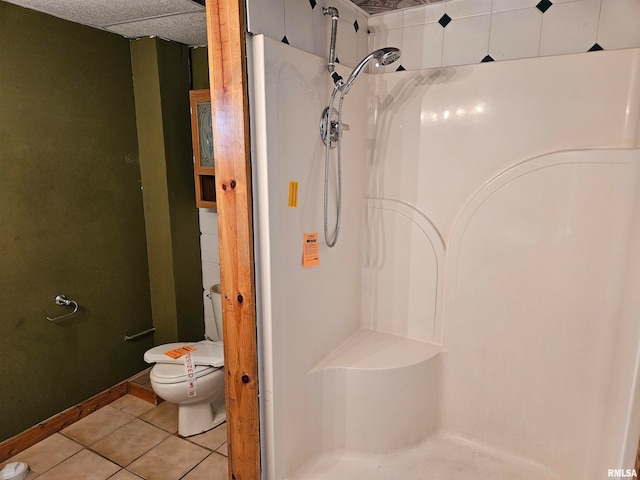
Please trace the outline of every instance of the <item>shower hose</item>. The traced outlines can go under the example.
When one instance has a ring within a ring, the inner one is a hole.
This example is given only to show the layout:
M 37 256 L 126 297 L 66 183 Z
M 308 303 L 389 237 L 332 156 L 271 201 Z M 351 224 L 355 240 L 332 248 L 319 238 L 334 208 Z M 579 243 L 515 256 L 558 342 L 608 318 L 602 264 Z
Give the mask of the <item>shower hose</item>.
M 342 114 L 343 102 L 345 94 L 337 87 L 334 89 L 329 102 L 328 113 L 325 120 L 325 132 L 326 138 L 325 147 L 325 166 L 324 189 L 324 230 L 325 240 L 328 247 L 332 248 L 337 242 L 340 229 L 341 219 L 342 187 L 341 172 L 341 150 L 342 128 Z M 328 222 L 328 201 L 329 179 L 330 154 L 331 142 L 331 129 L 332 125 L 331 118 L 331 113 L 333 109 L 333 104 L 338 91 L 341 92 L 338 111 L 337 130 L 337 206 L 335 227 L 332 238 L 329 233 Z

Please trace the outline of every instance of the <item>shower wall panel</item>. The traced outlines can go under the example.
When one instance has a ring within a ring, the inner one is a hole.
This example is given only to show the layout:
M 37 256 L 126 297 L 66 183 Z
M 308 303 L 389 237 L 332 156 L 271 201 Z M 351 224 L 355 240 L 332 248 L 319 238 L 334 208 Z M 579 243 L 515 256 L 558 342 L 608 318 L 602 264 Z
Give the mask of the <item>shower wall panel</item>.
M 604 478 L 606 469 L 627 466 L 640 429 L 632 420 L 638 403 L 633 390 L 640 329 L 634 315 L 639 305 L 640 262 L 634 246 L 640 241 L 638 159 L 640 50 L 625 50 L 376 75 L 363 77 L 345 100 L 345 121 L 350 127 L 343 144 L 344 199 L 342 229 L 336 249 L 328 249 L 322 240 L 324 148 L 317 133 L 320 113 L 327 103 L 331 87 L 323 59 L 261 36 L 253 37 L 254 158 L 259 316 L 262 328 L 264 451 L 266 477 L 271 479 L 324 477 L 313 465 L 330 465 L 333 472 L 356 451 L 365 466 L 409 439 L 411 455 L 418 455 L 421 437 L 456 439 L 484 456 L 551 471 L 550 479 Z M 320 266 L 302 267 L 304 233 L 320 233 Z M 406 404 L 426 426 L 407 425 L 405 439 L 394 428 L 407 419 Z M 290 182 L 299 182 L 297 207 L 290 203 Z M 399 478 L 381 473 L 379 477 L 346 473 L 335 478 Z M 382 423 L 389 432 L 390 443 L 377 434 Z M 376 402 L 383 398 L 387 410 L 376 413 Z M 424 372 L 405 379 L 405 372 Z M 358 421 L 366 426 L 358 437 Z
M 433 246 L 441 237 L 446 253 L 444 313 L 435 329 L 445 350 L 442 431 L 551 467 L 562 478 L 602 478 L 607 465 L 614 469 L 626 447 L 628 465 L 630 444 L 637 444 L 637 426 L 626 423 L 631 409 L 638 327 L 631 305 L 637 302 L 637 265 L 632 262 L 638 215 L 638 122 L 640 103 L 638 73 L 640 49 L 522 60 L 485 65 L 396 73 L 372 77 L 376 98 L 373 114 L 377 147 L 371 159 L 376 180 L 370 183 L 368 195 L 388 204 L 400 204 L 436 232 L 421 229 Z M 412 264 L 417 252 L 428 250 L 406 234 L 404 249 L 387 249 L 403 215 L 388 214 L 364 233 L 368 244 L 388 253 L 372 275 L 370 301 L 395 302 L 393 292 L 383 298 L 375 294 L 383 285 L 407 285 L 407 271 L 396 266 Z M 435 283 L 412 275 L 411 288 L 431 292 Z M 634 432 L 625 448 L 625 435 Z
M 453 282 L 446 325 L 445 345 L 450 353 L 445 370 L 446 379 L 444 424 L 451 431 L 552 467 L 559 478 L 599 479 L 616 464 L 623 449 L 638 338 L 638 321 L 624 306 L 625 292 L 638 296 L 628 269 L 636 238 L 631 235 L 639 213 L 636 203 L 639 184 L 640 150 L 592 151 L 559 152 L 522 163 L 489 185 L 468 205 L 451 246 L 452 262 L 450 273 Z M 622 331 L 630 332 L 635 344 L 626 343 Z
M 255 135 L 254 174 L 256 178 L 258 268 L 261 303 L 259 313 L 262 320 L 266 427 L 271 436 L 266 441 L 266 449 L 277 448 L 276 462 L 267 466 L 271 478 L 281 478 L 307 458 L 322 450 L 324 393 L 318 377 L 309 375 L 315 364 L 360 326 L 360 271 L 362 218 L 365 180 L 366 81 L 355 85 L 345 100 L 343 120 L 350 128 L 345 132 L 342 148 L 343 199 L 340 237 L 334 249 L 326 247 L 323 236 L 323 192 L 325 149 L 319 134 L 320 117 L 329 100 L 330 80 L 324 60 L 262 36 L 252 38 L 254 61 Z M 302 263 L 304 233 L 318 233 L 320 266 L 305 267 Z M 330 231 L 335 223 L 336 173 L 336 149 L 332 150 L 329 215 Z M 290 204 L 290 182 L 298 182 L 297 207 Z M 340 66 L 340 72 L 344 77 L 348 73 Z

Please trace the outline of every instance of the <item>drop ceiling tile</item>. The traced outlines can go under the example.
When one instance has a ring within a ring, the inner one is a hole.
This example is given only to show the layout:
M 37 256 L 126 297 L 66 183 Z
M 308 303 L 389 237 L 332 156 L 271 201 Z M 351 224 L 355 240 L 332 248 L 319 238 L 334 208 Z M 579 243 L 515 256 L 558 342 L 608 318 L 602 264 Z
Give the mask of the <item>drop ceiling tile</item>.
M 43 12 L 61 18 L 87 25 L 101 27 L 108 25 L 160 16 L 186 12 L 205 11 L 203 6 L 191 0 L 138 0 L 134 1 L 124 0 L 107 1 L 101 0 L 7 0 L 10 2 L 31 9 Z
M 124 36 L 130 38 L 135 38 L 149 36 L 156 36 L 161 38 L 178 42 L 191 46 L 201 46 L 207 44 L 206 17 L 204 10 L 202 12 L 182 14 L 119 24 L 110 26 L 106 28 L 107 30 Z

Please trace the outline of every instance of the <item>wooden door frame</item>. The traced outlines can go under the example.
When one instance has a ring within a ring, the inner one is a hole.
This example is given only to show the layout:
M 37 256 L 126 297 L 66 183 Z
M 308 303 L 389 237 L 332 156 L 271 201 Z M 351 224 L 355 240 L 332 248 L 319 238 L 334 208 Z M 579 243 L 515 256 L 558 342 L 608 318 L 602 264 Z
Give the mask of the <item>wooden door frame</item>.
M 210 87 L 212 107 L 219 237 L 224 333 L 225 381 L 228 441 L 229 453 L 229 480 L 258 480 L 260 476 L 260 456 L 257 341 L 253 240 L 249 123 L 245 45 L 244 0 L 207 0 L 206 9 Z

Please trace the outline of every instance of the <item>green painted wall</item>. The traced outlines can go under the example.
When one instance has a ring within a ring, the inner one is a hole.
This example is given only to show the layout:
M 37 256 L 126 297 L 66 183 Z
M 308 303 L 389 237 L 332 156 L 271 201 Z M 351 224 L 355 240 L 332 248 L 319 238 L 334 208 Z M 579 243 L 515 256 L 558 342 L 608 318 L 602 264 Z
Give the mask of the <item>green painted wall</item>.
M 193 90 L 210 89 L 208 65 L 208 49 L 204 47 L 190 49 L 191 73 L 192 78 L 191 81 Z
M 153 345 L 153 337 L 125 343 L 122 337 L 151 327 L 152 315 L 147 240 L 166 242 L 167 231 L 146 237 L 130 47 L 130 42 L 121 37 L 47 16 L 0 1 L 0 279 L 0 437 L 1 441 L 112 386 L 146 367 L 141 355 Z M 180 112 L 180 128 L 166 128 L 161 142 L 165 142 L 167 203 L 152 207 L 169 212 L 169 233 L 174 265 L 184 261 L 174 272 L 177 276 L 175 317 L 185 315 L 173 328 L 177 336 L 197 335 L 203 329 L 200 265 L 194 270 L 192 257 L 199 257 L 196 211 L 192 192 L 190 216 L 179 218 L 188 208 L 186 179 L 191 171 L 191 153 L 187 156 L 185 172 L 177 167 L 178 157 L 184 153 L 185 126 Z M 62 292 L 82 305 L 78 314 L 55 325 L 45 318 L 66 313 L 69 309 L 54 305 L 54 297 Z M 156 106 L 167 121 L 187 93 L 179 93 L 180 99 L 170 98 L 176 90 L 164 86 L 162 100 L 171 106 Z M 184 75 L 173 72 L 166 84 Z M 177 92 L 186 88 L 181 79 Z M 191 250 L 181 258 L 180 249 Z M 196 306 L 184 306 L 194 298 Z M 171 55 L 159 62 L 171 62 Z
M 204 335 L 202 284 L 201 274 L 195 275 L 201 268 L 198 222 L 193 179 L 189 103 L 190 76 L 189 71 L 189 51 L 187 47 L 155 38 L 131 41 L 131 54 L 133 70 L 138 132 L 149 262 L 152 308 L 156 329 L 156 343 L 201 339 Z M 185 162 L 189 162 L 189 168 L 185 168 Z

